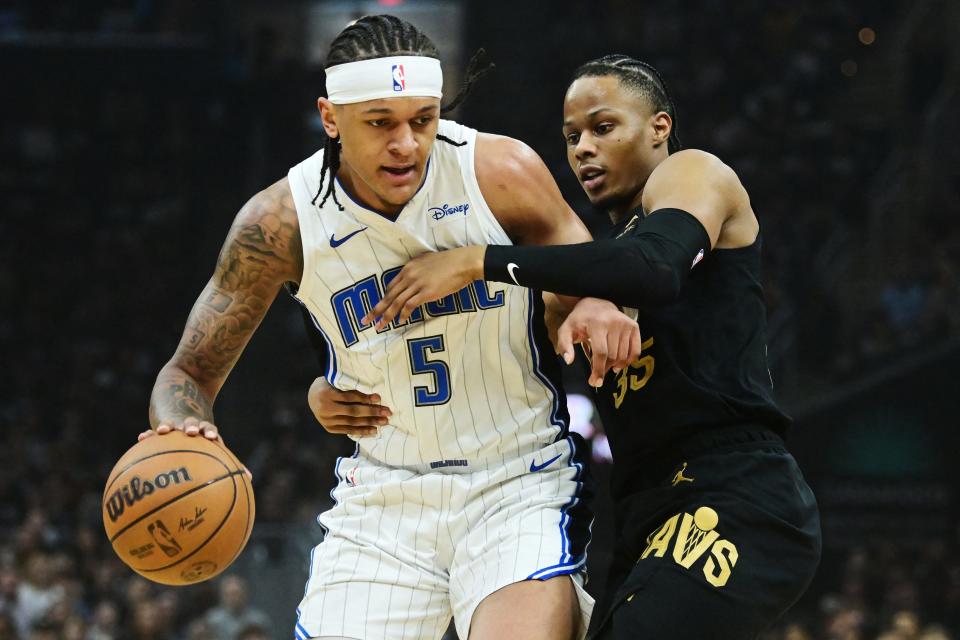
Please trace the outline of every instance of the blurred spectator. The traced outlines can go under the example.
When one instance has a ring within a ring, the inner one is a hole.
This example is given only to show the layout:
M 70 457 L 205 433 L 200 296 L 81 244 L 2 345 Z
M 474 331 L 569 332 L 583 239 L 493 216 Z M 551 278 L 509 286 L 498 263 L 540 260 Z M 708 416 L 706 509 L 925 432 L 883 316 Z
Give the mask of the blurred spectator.
M 13 613 L 20 635 L 26 637 L 63 596 L 63 589 L 55 584 L 50 555 L 41 551 L 31 551 L 23 563 L 23 577 L 17 588 L 17 601 Z M 45 627 L 37 633 L 54 632 Z
M 237 640 L 241 630 L 249 626 L 259 626 L 263 628 L 271 628 L 269 617 L 263 612 L 248 605 L 248 590 L 246 581 L 238 575 L 227 575 L 221 579 L 219 591 L 219 605 L 207 613 L 205 618 L 209 625 L 215 632 L 220 640 Z
M 12 618 L 8 613 L 4 611 L 2 606 L 0 606 L 0 640 L 16 640 L 19 636 L 16 627 Z
M 270 640 L 271 637 L 266 628 L 256 624 L 249 624 L 240 629 L 237 636 L 237 640 Z
M 92 617 L 92 623 L 88 631 L 87 640 L 119 640 L 121 634 L 119 632 L 119 610 L 115 602 L 107 600 L 99 602 L 94 609 Z
M 168 627 L 170 621 L 163 620 L 160 606 L 153 599 L 147 599 L 135 603 L 132 608 L 133 614 L 133 635 L 136 640 L 165 640 L 174 636 Z

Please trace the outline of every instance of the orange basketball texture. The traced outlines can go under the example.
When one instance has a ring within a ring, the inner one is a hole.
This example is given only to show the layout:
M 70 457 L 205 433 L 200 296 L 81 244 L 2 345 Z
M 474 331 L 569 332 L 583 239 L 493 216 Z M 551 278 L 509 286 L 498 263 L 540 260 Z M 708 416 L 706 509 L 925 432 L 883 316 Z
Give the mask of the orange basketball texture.
M 102 515 L 106 533 L 115 551 L 130 568 L 150 580 L 167 585 L 193 584 L 213 577 L 227 568 L 244 548 L 252 529 L 255 513 L 253 490 L 240 462 L 226 447 L 200 436 L 192 437 L 175 431 L 162 436 L 152 436 L 136 444 L 121 457 L 109 475 L 102 501 Z

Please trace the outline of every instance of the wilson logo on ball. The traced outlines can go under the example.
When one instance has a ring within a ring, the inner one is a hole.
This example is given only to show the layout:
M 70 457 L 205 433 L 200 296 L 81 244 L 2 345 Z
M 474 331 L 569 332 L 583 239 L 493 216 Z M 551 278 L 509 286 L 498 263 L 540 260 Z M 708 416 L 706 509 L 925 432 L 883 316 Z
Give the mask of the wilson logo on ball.
M 143 480 L 137 476 L 131 479 L 129 483 L 114 491 L 107 500 L 106 509 L 111 522 L 115 522 L 124 513 L 125 509 L 132 506 L 158 489 L 164 489 L 170 486 L 177 485 L 191 480 L 188 470 L 184 466 L 178 469 L 172 470 L 157 475 L 151 480 Z

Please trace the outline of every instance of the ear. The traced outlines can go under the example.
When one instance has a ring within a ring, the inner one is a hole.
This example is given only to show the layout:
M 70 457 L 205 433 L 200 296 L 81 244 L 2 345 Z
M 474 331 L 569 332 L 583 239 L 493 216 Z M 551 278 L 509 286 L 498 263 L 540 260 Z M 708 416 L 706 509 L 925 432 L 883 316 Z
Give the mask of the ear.
M 321 116 L 321 121 L 327 135 L 332 139 L 337 138 L 340 134 L 336 122 L 336 115 L 333 103 L 328 99 L 320 96 L 317 100 L 317 106 Z
M 671 116 L 666 111 L 659 111 L 652 116 L 650 122 L 653 132 L 652 141 L 654 146 L 658 147 L 668 141 L 673 125 Z

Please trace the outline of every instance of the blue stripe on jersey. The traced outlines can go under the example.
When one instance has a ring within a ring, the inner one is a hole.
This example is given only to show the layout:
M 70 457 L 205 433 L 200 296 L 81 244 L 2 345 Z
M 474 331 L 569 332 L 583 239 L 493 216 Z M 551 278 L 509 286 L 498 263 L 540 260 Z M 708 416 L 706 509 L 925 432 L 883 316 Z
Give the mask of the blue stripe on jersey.
M 336 483 L 330 492 L 330 496 L 334 503 L 334 509 L 339 503 L 334 493 L 342 480 L 339 471 L 339 466 L 344 458 L 344 455 L 337 458 L 335 465 L 335 473 Z M 295 637 L 299 640 L 307 640 L 312 637 L 299 622 L 301 611 L 297 606 L 296 611 L 298 620 L 296 624 Z M 304 593 L 305 598 L 309 589 L 309 585 L 312 580 L 313 559 L 316 547 L 311 550 L 310 559 L 310 563 L 308 573 L 308 579 L 305 586 Z M 321 513 L 316 519 L 318 524 L 323 530 L 325 539 L 328 533 L 328 529 L 320 522 Z M 349 457 L 356 458 L 359 453 L 359 444 L 357 444 L 354 453 Z
M 336 483 L 330 492 L 330 496 L 334 503 L 333 509 L 338 505 L 338 501 L 335 495 L 335 492 L 342 480 L 339 473 L 339 466 L 345 456 L 339 456 L 336 461 L 335 466 L 335 473 Z M 319 521 L 322 513 L 317 516 L 316 521 L 324 531 L 324 538 L 328 533 L 328 529 Z M 357 458 L 359 453 L 359 445 L 357 442 L 354 453 L 349 458 Z
M 298 640 L 308 640 L 312 637 L 298 621 L 295 628 L 295 637 Z
M 303 597 L 304 599 L 309 590 L 309 585 L 312 580 L 312 576 L 313 560 L 316 547 L 315 545 L 311 550 L 310 555 L 308 570 L 308 578 L 305 585 Z M 300 610 L 298 606 L 297 611 L 298 619 L 300 615 Z
M 336 354 L 329 336 L 326 334 L 313 314 L 310 314 L 314 325 L 321 334 L 326 342 L 328 354 L 328 368 L 326 374 L 326 378 L 330 385 L 336 387 L 336 377 L 338 370 Z
M 329 384 L 335 387 L 335 380 L 338 370 L 336 355 L 333 345 L 329 337 L 323 329 L 317 319 L 302 300 L 296 297 L 295 291 L 288 287 L 288 292 L 291 296 L 303 309 L 310 319 L 312 324 L 321 335 L 325 343 L 327 352 L 327 368 L 325 376 Z
M 578 460 L 579 452 L 573 435 L 566 437 L 570 450 L 567 465 L 576 467 L 577 471 L 575 476 L 576 488 L 569 502 L 561 508 L 561 517 L 559 525 L 561 537 L 561 557 L 557 564 L 542 568 L 529 575 L 527 579 L 545 580 L 555 576 L 576 572 L 586 564 L 586 548 L 589 544 L 592 518 L 588 503 L 593 491 L 588 488 L 585 496 L 583 491 L 586 484 L 584 474 L 584 464 Z
M 566 406 L 566 398 L 560 380 L 558 359 L 542 363 L 540 352 L 540 348 L 544 348 L 546 353 L 550 353 L 549 340 L 543 320 L 544 305 L 538 292 L 528 289 L 528 332 L 533 362 L 533 370 L 538 379 L 552 392 L 552 407 L 550 419 L 552 424 L 560 429 L 555 442 L 567 435 L 569 417 Z M 539 322 L 535 322 L 535 317 L 539 318 Z
M 537 580 L 544 581 L 560 575 L 567 575 L 577 573 L 585 567 L 586 561 L 585 556 L 580 562 L 574 565 L 558 565 L 559 568 L 551 572 L 545 573 L 541 573 L 548 569 L 552 569 L 552 567 L 542 570 L 528 577 L 527 580 Z

